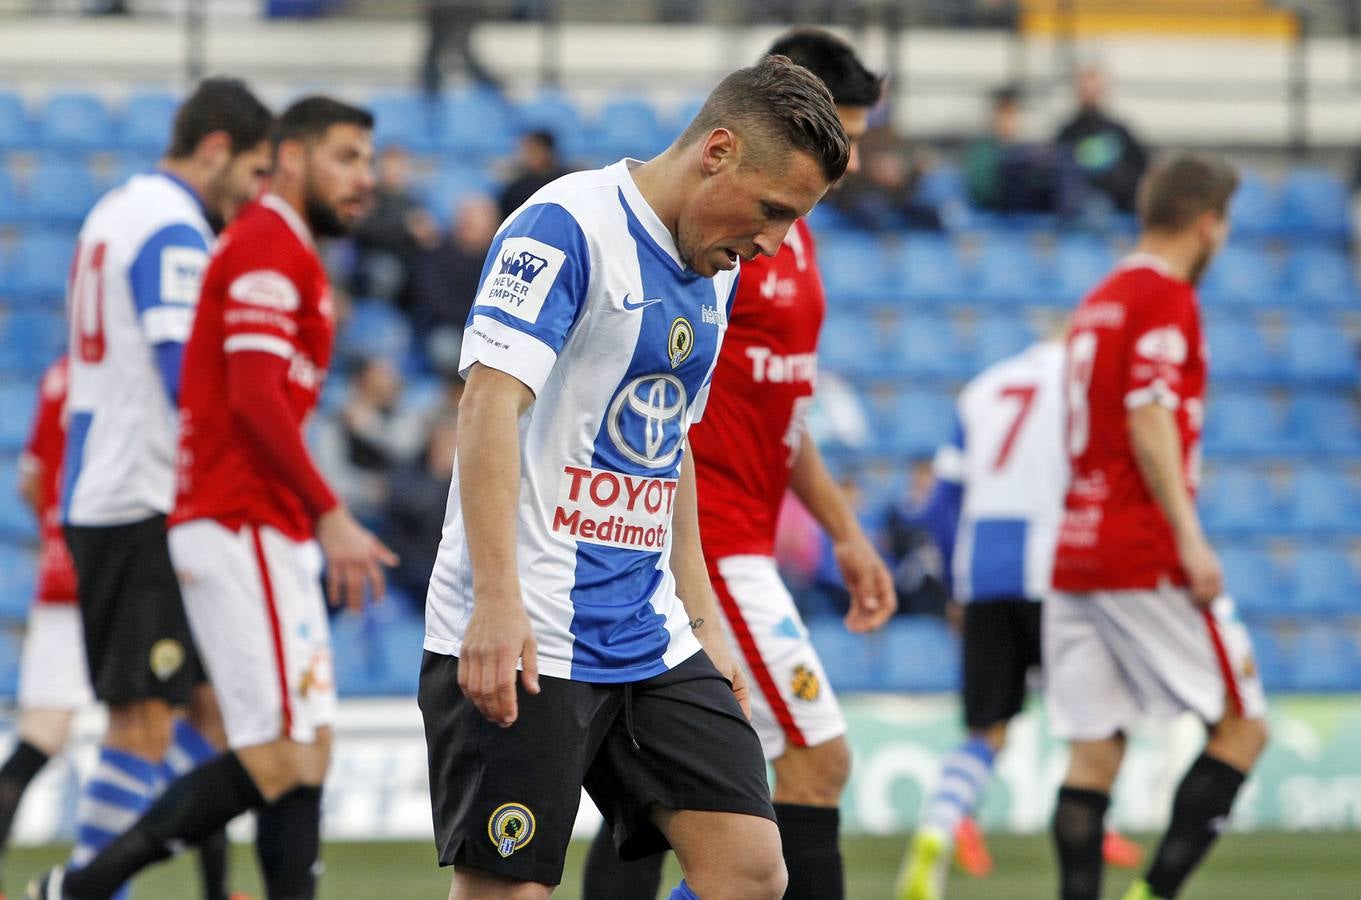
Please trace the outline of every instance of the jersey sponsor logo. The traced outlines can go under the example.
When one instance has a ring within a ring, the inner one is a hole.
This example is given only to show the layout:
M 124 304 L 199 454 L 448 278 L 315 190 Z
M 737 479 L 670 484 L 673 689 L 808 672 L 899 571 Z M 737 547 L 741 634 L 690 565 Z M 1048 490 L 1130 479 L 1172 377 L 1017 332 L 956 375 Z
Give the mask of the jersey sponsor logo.
M 1140 337 L 1136 343 L 1136 353 L 1146 359 L 1173 365 L 1180 365 L 1186 361 L 1188 353 L 1188 344 L 1185 336 L 1177 326 L 1169 325 L 1151 330 Z
M 683 419 L 688 403 L 686 388 L 678 378 L 667 374 L 653 374 L 635 378 L 616 395 L 607 413 L 607 432 L 615 447 L 630 461 L 650 469 L 668 469 L 673 466 L 684 439 Z
M 499 266 L 485 281 L 474 305 L 495 307 L 527 322 L 536 322 L 546 299 L 558 276 L 566 256 L 562 250 L 529 237 L 512 237 L 502 241 L 498 258 Z
M 518 803 L 505 803 L 495 809 L 488 821 L 488 836 L 500 855 L 507 858 L 530 843 L 535 835 L 536 821 L 532 811 L 525 805 Z
M 793 670 L 791 680 L 791 691 L 794 698 L 807 702 L 816 701 L 820 695 L 821 689 L 820 680 L 817 673 L 804 664 L 797 664 Z
M 301 301 L 300 295 L 294 283 L 280 272 L 269 270 L 258 270 L 238 276 L 228 288 L 228 296 L 237 302 L 287 313 L 296 311 L 300 307 Z
M 685 317 L 677 317 L 672 323 L 668 337 L 668 356 L 672 369 L 677 368 L 687 360 L 693 351 L 694 343 L 694 329 L 690 322 Z
M 658 302 L 661 302 L 663 298 L 657 298 L 647 299 L 640 301 L 631 301 L 631 294 L 626 293 L 623 299 L 622 304 L 625 309 L 631 311 L 637 310 Z
M 160 286 L 161 300 L 169 303 L 196 304 L 204 270 L 208 259 L 206 252 L 196 248 L 175 246 L 164 248 L 161 257 Z
M 678 479 L 630 475 L 601 469 L 564 465 L 557 504 L 553 514 L 551 531 L 578 541 L 632 550 L 659 552 L 666 545 Z
M 292 317 L 278 311 L 247 307 L 242 307 L 227 310 L 224 315 L 224 323 L 230 329 L 234 330 L 244 326 L 250 330 L 255 330 L 250 326 L 262 326 L 280 331 L 286 335 L 292 336 L 298 332 L 297 323 Z
M 727 324 L 726 315 L 721 308 L 703 305 L 701 309 L 701 319 L 704 324 L 714 325 L 724 329 Z
M 760 294 L 765 300 L 782 301 L 781 305 L 786 305 L 796 296 L 798 289 L 798 282 L 792 278 L 780 278 L 776 272 L 772 270 L 767 275 L 757 286 Z
M 1126 316 L 1126 307 L 1121 303 L 1109 301 L 1103 302 L 1097 301 L 1080 308 L 1075 312 L 1071 328 L 1072 332 L 1095 329 L 1117 329 L 1123 326 Z
M 751 346 L 745 349 L 746 357 L 752 362 L 752 379 L 758 383 L 815 383 L 817 372 L 817 357 L 816 353 L 790 354 L 784 355 L 774 353 L 769 347 Z

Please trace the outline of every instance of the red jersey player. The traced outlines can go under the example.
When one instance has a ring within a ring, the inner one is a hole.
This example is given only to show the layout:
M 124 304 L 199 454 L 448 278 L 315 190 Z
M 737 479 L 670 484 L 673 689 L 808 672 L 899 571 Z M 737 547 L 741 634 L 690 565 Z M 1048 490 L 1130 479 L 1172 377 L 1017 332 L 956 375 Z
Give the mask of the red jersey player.
M 1200 463 L 1200 435 L 1205 413 L 1207 358 L 1194 285 L 1228 234 L 1228 203 L 1238 181 L 1232 167 L 1214 157 L 1176 156 L 1153 169 L 1141 188 L 1139 208 L 1142 231 L 1138 247 L 1076 310 L 1067 343 L 1066 400 L 1072 477 L 1054 566 L 1055 597 L 1044 604 L 1043 636 L 1051 725 L 1073 748 L 1053 821 L 1065 899 L 1100 896 L 1103 818 L 1123 753 L 1126 732 L 1143 714 L 1172 715 L 1191 710 L 1209 725 L 1208 745 L 1185 776 L 1176 795 L 1171 822 L 1144 879 L 1133 886 L 1126 898 L 1173 897 L 1207 850 L 1230 812 L 1235 795 L 1266 742 L 1264 693 L 1252 662 L 1250 640 L 1223 592 L 1220 566 L 1202 531 L 1193 501 Z
M 701 538 L 710 577 L 751 687 L 752 722 L 776 773 L 774 800 L 789 879 L 786 897 L 832 900 L 844 892 L 838 837 L 838 805 L 849 771 L 850 757 L 841 710 L 792 598 L 778 574 L 773 554 L 779 505 L 790 487 L 831 536 L 853 603 L 846 623 L 855 632 L 882 626 L 897 606 L 890 575 L 805 430 L 803 418 L 814 391 L 817 369 L 816 348 L 826 305 L 810 228 L 799 219 L 778 248 L 762 248 L 764 255 L 742 265 L 736 297 L 703 418 L 691 431 L 690 444 L 695 457 Z M 849 45 L 829 32 L 798 28 L 777 40 L 768 53 L 786 56 L 818 75 L 830 90 L 852 145 L 865 132 L 869 110 L 879 99 L 880 79 L 865 68 Z M 584 895 L 603 898 L 654 895 L 660 879 L 661 856 L 630 865 L 619 865 L 607 836 L 595 842 L 587 868 Z M 859 167 L 853 148 L 849 172 Z
M 257 840 L 267 893 L 274 897 L 313 897 L 319 840 L 321 786 L 329 763 L 330 731 L 336 703 L 327 617 L 319 581 L 325 556 L 333 600 L 361 604 L 365 588 L 382 593 L 381 566 L 397 560 L 339 504 L 307 454 L 300 428 L 317 402 L 331 357 L 334 326 L 328 284 L 313 238 L 346 233 L 360 216 L 373 187 L 370 113 L 328 98 L 312 97 L 294 103 L 276 123 L 273 190 L 239 216 L 223 234 L 206 272 L 184 361 L 177 501 L 170 519 L 170 550 L 181 581 L 187 613 L 221 706 L 230 751 L 171 784 L 141 819 L 86 866 L 74 871 L 55 870 L 42 887 L 41 898 L 102 897 L 149 863 L 165 858 L 177 844 L 191 843 L 249 809 L 260 808 Z

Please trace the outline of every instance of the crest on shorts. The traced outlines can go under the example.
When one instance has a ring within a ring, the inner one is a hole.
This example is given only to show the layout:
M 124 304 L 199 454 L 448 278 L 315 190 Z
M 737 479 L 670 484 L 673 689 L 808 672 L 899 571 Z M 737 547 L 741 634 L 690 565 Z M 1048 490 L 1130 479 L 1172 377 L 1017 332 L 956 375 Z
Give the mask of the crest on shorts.
M 809 702 L 814 701 L 819 697 L 821 688 L 820 681 L 817 674 L 805 665 L 799 664 L 794 668 L 791 681 L 791 689 L 794 696 L 798 699 Z
M 534 837 L 536 826 L 534 815 L 527 806 L 516 803 L 501 804 L 492 814 L 488 823 L 488 835 L 502 857 L 507 858 L 528 844 Z
M 678 368 L 692 354 L 695 337 L 693 327 L 686 317 L 677 317 L 672 323 L 668 338 L 668 356 L 672 369 Z
M 149 654 L 149 664 L 154 675 L 161 681 L 166 681 L 176 674 L 184 664 L 185 656 L 185 651 L 183 646 L 178 640 L 167 638 L 157 641 L 152 647 Z

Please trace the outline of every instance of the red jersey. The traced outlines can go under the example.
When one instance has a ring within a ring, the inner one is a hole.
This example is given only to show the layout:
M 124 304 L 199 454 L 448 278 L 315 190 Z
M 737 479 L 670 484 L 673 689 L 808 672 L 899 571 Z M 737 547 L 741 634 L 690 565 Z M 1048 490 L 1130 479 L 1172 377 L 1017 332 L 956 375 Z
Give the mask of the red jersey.
M 814 392 L 817 370 L 816 348 L 825 310 L 824 290 L 816 265 L 812 235 L 804 220 L 798 220 L 773 258 L 760 257 L 742 266 L 731 317 L 716 366 L 704 415 L 688 435 L 695 455 L 700 529 L 705 555 L 711 561 L 731 555 L 773 555 L 779 511 L 803 433 L 803 419 Z
M 1192 286 L 1169 276 L 1161 259 L 1143 254 L 1130 257 L 1079 305 L 1067 341 L 1067 438 L 1072 474 L 1055 562 L 1054 588 L 1074 592 L 1155 587 L 1162 580 L 1185 586 L 1171 526 L 1146 486 L 1136 462 L 1127 428 L 1128 410 L 1155 402 L 1173 411 L 1182 446 L 1185 484 L 1193 497 L 1198 483 L 1207 363 L 1196 296 Z
M 268 194 L 246 210 L 224 231 L 205 272 L 193 328 L 185 349 L 181 394 L 181 414 L 176 504 L 170 524 L 209 517 L 234 530 L 246 524 L 269 525 L 294 540 L 310 539 L 317 510 L 310 509 L 297 485 L 278 475 L 278 469 L 234 419 L 228 404 L 228 367 L 231 354 L 250 350 L 273 354 L 287 361 L 284 389 L 291 421 L 299 430 L 317 403 L 333 350 L 334 324 L 328 281 L 306 225 L 293 209 L 277 196 Z M 301 443 L 290 434 L 279 443 Z
M 47 369 L 41 381 L 38 405 L 31 431 L 20 464 L 27 468 L 38 467 L 42 473 L 39 488 L 40 548 L 35 600 L 41 603 L 73 603 L 77 597 L 77 578 L 61 525 L 59 491 L 66 436 L 64 413 L 67 390 L 67 360 L 63 355 Z

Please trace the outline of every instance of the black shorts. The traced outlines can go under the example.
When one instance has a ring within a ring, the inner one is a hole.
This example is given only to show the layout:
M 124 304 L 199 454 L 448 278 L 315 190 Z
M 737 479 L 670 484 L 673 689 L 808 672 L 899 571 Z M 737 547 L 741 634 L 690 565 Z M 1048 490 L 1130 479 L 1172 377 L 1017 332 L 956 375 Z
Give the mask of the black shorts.
M 163 699 L 174 705 L 185 705 L 193 686 L 207 680 L 191 636 L 177 577 L 169 555 L 165 515 L 158 515 L 134 523 L 114 526 L 66 526 L 65 533 L 77 573 L 79 602 L 91 681 L 96 697 L 107 705 L 150 699 Z
M 963 694 L 966 726 L 972 730 L 981 730 L 1010 720 L 1020 712 L 1025 700 L 1028 671 L 1041 665 L 1041 604 L 1030 599 L 971 601 L 964 605 L 963 674 Z
M 702 651 L 664 674 L 629 684 L 597 684 L 541 676 L 541 694 L 530 697 L 517 682 L 519 718 L 505 730 L 486 720 L 462 693 L 457 682 L 458 659 L 426 651 L 424 655 L 418 697 L 425 724 L 435 836 L 440 865 L 466 866 L 515 880 L 559 884 L 583 785 L 603 814 L 623 859 L 635 859 L 668 849 L 668 842 L 650 820 L 650 807 L 739 813 L 774 819 L 761 745 L 727 683 Z

